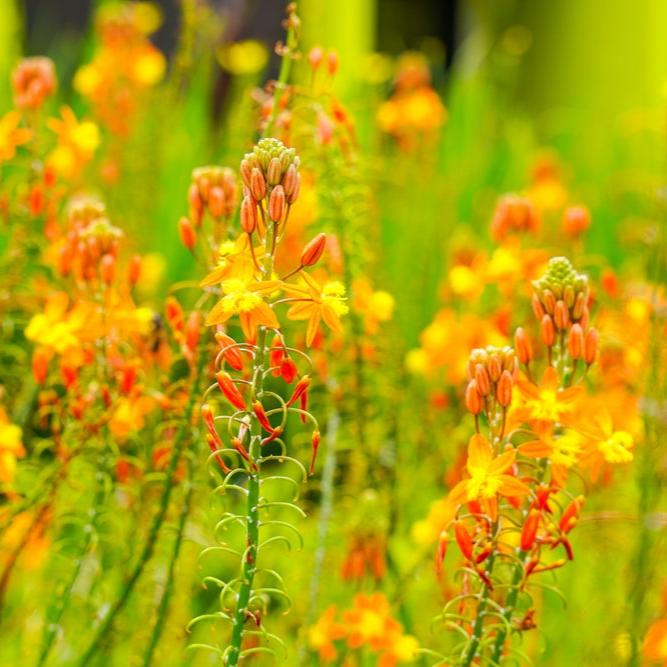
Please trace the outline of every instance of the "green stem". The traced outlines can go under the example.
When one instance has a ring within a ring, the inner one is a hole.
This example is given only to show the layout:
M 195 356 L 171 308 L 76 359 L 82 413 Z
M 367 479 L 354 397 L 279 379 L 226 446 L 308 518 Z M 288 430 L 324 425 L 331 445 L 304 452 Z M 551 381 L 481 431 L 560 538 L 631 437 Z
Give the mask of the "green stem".
M 229 647 L 226 654 L 226 667 L 235 667 L 238 663 L 240 657 L 243 635 L 254 578 L 257 566 L 257 556 L 259 540 L 259 517 L 258 513 L 260 482 L 260 464 L 257 464 L 256 469 L 250 469 L 249 474 L 246 518 L 247 522 L 246 547 L 243 558 L 242 569 L 242 582 L 233 619 L 232 633 Z M 263 383 L 265 362 L 267 331 L 265 327 L 260 327 L 258 335 L 257 347 L 253 367 L 253 392 L 255 397 L 260 398 L 263 390 Z M 261 427 L 254 417 L 251 423 L 251 437 L 249 449 L 250 460 L 257 461 L 260 453 Z
M 174 480 L 178 464 L 184 447 L 190 436 L 192 416 L 198 393 L 197 389 L 204 370 L 207 355 L 200 348 L 193 381 L 193 387 L 181 422 L 175 437 L 173 450 L 158 511 L 150 527 L 148 535 L 138 561 L 125 583 L 120 595 L 98 628 L 90 645 L 79 662 L 79 667 L 87 666 L 100 648 L 103 641 L 111 630 L 114 620 L 125 606 L 148 562 L 152 557 L 157 540 L 167 512 L 174 486 Z

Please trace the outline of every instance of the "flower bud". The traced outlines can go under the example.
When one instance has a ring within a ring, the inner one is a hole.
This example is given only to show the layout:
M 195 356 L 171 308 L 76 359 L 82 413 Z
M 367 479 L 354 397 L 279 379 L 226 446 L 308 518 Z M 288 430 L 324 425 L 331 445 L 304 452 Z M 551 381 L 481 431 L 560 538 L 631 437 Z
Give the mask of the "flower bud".
M 295 180 L 295 184 L 293 187 L 292 192 L 287 195 L 287 201 L 290 205 L 294 203 L 299 196 L 301 183 L 301 178 L 300 173 L 296 172 Z
M 313 70 L 317 70 L 320 66 L 322 62 L 324 55 L 322 47 L 318 46 L 314 46 L 309 53 L 308 58 L 310 66 Z
M 585 343 L 583 330 L 580 324 L 576 323 L 571 326 L 568 338 L 568 349 L 572 359 L 580 359 L 583 355 Z
M 249 161 L 247 159 L 243 159 L 240 164 L 240 171 L 243 183 L 245 187 L 249 189 L 251 186 L 251 176 L 252 168 Z
M 584 360 L 588 366 L 595 362 L 599 345 L 599 335 L 596 329 L 590 329 L 586 334 L 585 338 L 584 353 Z
M 471 380 L 466 387 L 465 400 L 466 408 L 474 415 L 478 415 L 482 410 L 482 398 L 478 390 L 476 380 Z
M 541 321 L 545 313 L 544 308 L 537 295 L 533 295 L 531 303 L 532 307 L 534 313 L 536 318 Z
M 552 314 L 554 313 L 556 303 L 556 299 L 553 292 L 549 289 L 545 289 L 542 293 L 541 300 L 547 313 Z
M 507 408 L 512 402 L 513 378 L 511 372 L 508 370 L 504 370 L 497 384 L 496 391 L 496 398 L 498 402 L 503 408 Z
M 257 224 L 257 210 L 255 201 L 251 196 L 246 196 L 241 204 L 240 217 L 240 221 L 243 231 L 249 234 L 253 233 Z
M 456 541 L 462 554 L 466 560 L 471 560 L 473 552 L 473 542 L 471 537 L 466 528 L 462 524 L 458 522 L 454 524 L 454 529 Z
M 224 216 L 225 210 L 225 199 L 224 190 L 219 186 L 214 186 L 210 189 L 208 201 L 208 207 L 211 214 L 214 218 L 220 218 Z
M 325 249 L 326 245 L 327 237 L 325 233 L 320 233 L 307 244 L 302 251 L 300 261 L 302 266 L 309 267 L 317 263 L 321 257 Z
M 219 387 L 231 405 L 235 407 L 239 410 L 246 410 L 246 405 L 245 400 L 235 385 L 230 375 L 226 372 L 221 370 L 216 373 L 215 376 Z
M 131 259 L 129 264 L 128 273 L 128 280 L 131 286 L 136 285 L 141 275 L 141 255 L 135 254 Z
M 483 396 L 487 396 L 491 391 L 491 382 L 486 368 L 481 364 L 476 364 L 474 372 L 474 376 L 478 392 Z
M 540 519 L 540 513 L 538 510 L 532 509 L 529 513 L 522 530 L 520 542 L 520 549 L 525 552 L 530 551 L 535 542 Z
M 502 371 L 502 363 L 500 358 L 497 353 L 493 353 L 495 354 L 490 355 L 487 363 L 487 368 L 490 378 L 493 382 L 497 382 L 501 375 Z
M 280 221 L 282 219 L 286 203 L 285 194 L 281 185 L 277 185 L 271 192 L 268 205 L 268 211 L 270 219 L 276 222 Z
M 294 164 L 291 164 L 288 168 L 283 177 L 282 182 L 283 188 L 288 199 L 293 193 L 297 185 L 298 177 L 298 173 Z
M 317 429 L 312 432 L 311 443 L 312 452 L 311 459 L 309 469 L 309 475 L 313 475 L 314 471 L 317 454 L 321 438 L 320 432 Z
M 281 162 L 279 158 L 273 157 L 269 163 L 267 174 L 267 178 L 269 186 L 274 186 L 279 184 L 282 177 L 282 173 Z
M 566 330 L 570 323 L 569 312 L 566 303 L 562 300 L 558 300 L 556 303 L 553 314 L 553 318 L 555 323 L 558 330 Z
M 519 361 L 525 365 L 529 364 L 533 357 L 532 347 L 525 331 L 522 327 L 518 327 L 515 333 L 514 340 L 514 345 Z
M 261 201 L 266 195 L 266 183 L 263 175 L 259 168 L 253 168 L 251 174 L 250 189 L 252 195 L 256 201 Z
M 179 235 L 182 243 L 188 250 L 192 251 L 196 244 L 197 236 L 196 231 L 188 218 L 182 217 L 179 221 Z
M 99 270 L 101 279 L 106 285 L 110 285 L 113 281 L 115 274 L 115 260 L 113 256 L 106 253 L 102 258 L 100 262 L 100 266 Z
M 545 314 L 542 319 L 541 324 L 541 333 L 542 339 L 544 343 L 548 348 L 554 345 L 556 336 L 556 333 L 553 320 L 549 315 Z
M 336 73 L 339 64 L 338 59 L 337 53 L 331 49 L 327 56 L 327 69 L 328 73 L 332 76 Z

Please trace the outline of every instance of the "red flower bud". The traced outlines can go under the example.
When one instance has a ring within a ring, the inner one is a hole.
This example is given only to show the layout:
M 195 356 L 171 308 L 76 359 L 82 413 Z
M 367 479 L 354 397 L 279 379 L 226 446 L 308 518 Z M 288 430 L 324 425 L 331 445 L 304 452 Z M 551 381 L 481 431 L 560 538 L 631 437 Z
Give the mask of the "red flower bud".
M 219 387 L 229 402 L 235 407 L 240 410 L 246 410 L 246 405 L 245 400 L 242 395 L 236 387 L 230 375 L 224 371 L 218 371 L 215 376 Z
M 464 526 L 460 523 L 455 523 L 454 526 L 455 537 L 460 550 L 466 560 L 471 560 L 473 552 L 473 542 L 470 535 Z
M 289 400 L 287 401 L 286 406 L 288 407 L 294 404 L 300 398 L 303 393 L 307 391 L 311 383 L 311 379 L 308 375 L 304 375 L 298 382 L 295 386 L 293 393 Z
M 312 434 L 311 441 L 312 452 L 310 464 L 309 469 L 309 475 L 313 475 L 318 450 L 320 442 L 320 434 L 319 430 L 315 430 Z
M 529 513 L 522 530 L 520 542 L 520 549 L 525 552 L 530 551 L 535 542 L 541 514 L 538 510 L 532 509 Z
M 179 235 L 182 243 L 188 250 L 192 251 L 196 243 L 197 237 L 196 231 L 188 218 L 182 217 L 179 221 Z

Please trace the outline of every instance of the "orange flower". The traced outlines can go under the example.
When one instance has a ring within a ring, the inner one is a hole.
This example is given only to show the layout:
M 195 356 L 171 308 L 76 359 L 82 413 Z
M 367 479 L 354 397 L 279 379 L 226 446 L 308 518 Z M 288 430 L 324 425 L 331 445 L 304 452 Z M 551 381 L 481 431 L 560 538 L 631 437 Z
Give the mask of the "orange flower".
M 479 501 L 486 505 L 491 515 L 495 514 L 496 501 L 498 495 L 512 498 L 529 494 L 529 488 L 522 482 L 507 473 L 513 466 L 515 459 L 515 450 L 510 450 L 494 458 L 492 447 L 484 436 L 477 434 L 471 438 L 468 449 L 468 458 L 466 466 L 469 477 L 459 482 L 451 491 L 447 500 L 455 507 L 468 502 Z
M 525 403 L 514 411 L 514 419 L 521 421 L 528 421 L 536 424 L 537 428 L 544 428 L 551 424 L 561 421 L 572 412 L 573 404 L 581 395 L 583 391 L 581 387 L 572 387 L 565 389 L 559 388 L 559 380 L 556 370 L 551 366 L 546 369 L 539 386 L 521 379 L 516 383 Z
M 552 462 L 551 471 L 554 482 L 559 486 L 564 486 L 567 478 L 568 469 L 577 463 L 582 452 L 582 438 L 575 432 L 570 430 L 559 436 L 554 436 L 553 429 L 550 427 L 537 433 L 538 439 L 521 444 L 518 448 L 519 452 L 525 456 L 533 458 L 547 458 Z
M 667 667 L 667 618 L 654 622 L 649 628 L 645 637 L 643 645 L 643 653 L 648 661 L 662 662 L 663 667 Z
M 30 140 L 32 134 L 30 130 L 26 128 L 19 128 L 21 117 L 18 111 L 10 111 L 0 118 L 0 162 L 12 159 L 16 153 L 16 148 Z
M 337 652 L 333 642 L 342 639 L 346 636 L 346 628 L 335 620 L 337 609 L 335 605 L 329 607 L 322 615 L 318 621 L 309 629 L 308 638 L 309 646 L 318 651 L 320 659 L 325 662 L 333 662 L 337 657 Z

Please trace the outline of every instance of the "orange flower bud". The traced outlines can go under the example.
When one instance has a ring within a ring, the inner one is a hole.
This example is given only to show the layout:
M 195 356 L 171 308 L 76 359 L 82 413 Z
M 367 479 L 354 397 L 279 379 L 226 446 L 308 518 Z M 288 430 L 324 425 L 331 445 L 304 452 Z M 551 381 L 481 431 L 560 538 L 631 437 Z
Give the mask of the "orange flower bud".
M 541 331 L 542 339 L 545 345 L 549 347 L 553 346 L 555 342 L 556 333 L 553 320 L 549 315 L 545 314 L 541 322 Z
M 33 353 L 32 362 L 32 372 L 36 382 L 40 385 L 44 383 L 48 374 L 48 368 L 49 360 L 48 355 L 44 349 L 39 348 Z
M 311 459 L 309 469 L 309 475 L 313 475 L 315 466 L 316 459 L 321 438 L 319 430 L 314 430 L 312 434 L 311 440 L 311 444 L 312 450 Z
M 532 347 L 525 331 L 522 327 L 518 327 L 515 333 L 514 340 L 514 345 L 519 361 L 525 365 L 529 364 L 533 357 Z
M 184 317 L 183 310 L 179 302 L 172 296 L 166 298 L 165 307 L 165 314 L 166 318 L 173 330 L 178 331 L 182 331 L 184 323 Z
M 327 56 L 327 69 L 328 73 L 332 76 L 336 73 L 339 64 L 338 59 L 337 53 L 331 49 Z
M 185 341 L 187 348 L 194 352 L 196 349 L 199 341 L 201 330 L 201 313 L 195 309 L 189 314 L 185 327 Z
M 188 218 L 182 217 L 179 221 L 179 235 L 182 243 L 188 250 L 192 251 L 196 243 L 197 237 L 195 229 Z
M 232 446 L 234 447 L 244 460 L 250 464 L 254 470 L 257 470 L 257 466 L 255 462 L 250 458 L 249 454 L 238 437 L 234 437 L 231 441 Z
M 243 360 L 236 342 L 233 338 L 222 332 L 216 332 L 215 337 L 223 351 L 223 358 L 230 367 L 238 371 L 242 370 L 243 366 Z
M 213 436 L 209 433 L 207 436 L 207 442 L 212 453 L 215 453 L 215 458 L 222 470 L 224 474 L 228 474 L 231 470 L 226 464 L 220 455 L 215 452 L 222 447 L 218 447 L 218 444 Z
M 599 345 L 599 335 L 596 329 L 591 329 L 586 333 L 584 349 L 584 360 L 588 366 L 595 362 Z
M 563 216 L 562 226 L 563 230 L 567 235 L 575 237 L 583 233 L 590 227 L 591 221 L 589 212 L 587 208 L 583 206 L 574 206 L 566 209 Z
M 520 549 L 525 552 L 530 551 L 535 542 L 541 514 L 538 510 L 532 509 L 529 513 L 522 530 L 520 542 Z
M 212 186 L 209 193 L 208 204 L 209 210 L 212 216 L 216 218 L 223 217 L 225 212 L 225 197 L 224 190 L 219 186 Z
M 572 359 L 578 359 L 582 357 L 585 343 L 583 330 L 580 324 L 576 323 L 571 326 L 568 338 L 568 349 Z
M 111 285 L 114 279 L 115 273 L 115 261 L 114 257 L 106 253 L 102 258 L 100 262 L 99 273 L 100 271 L 100 277 L 106 285 Z
M 457 522 L 454 526 L 455 537 L 460 550 L 466 560 L 471 560 L 473 553 L 473 542 L 471 536 L 463 525 Z
M 256 201 L 261 201 L 266 195 L 266 183 L 261 171 L 256 167 L 251 170 L 250 190 L 252 195 Z
M 280 374 L 285 382 L 290 385 L 295 379 L 298 373 L 298 370 L 296 364 L 290 357 L 286 357 L 282 362 L 280 366 Z
M 240 165 L 240 171 L 243 182 L 246 188 L 250 189 L 251 185 L 251 176 L 252 168 L 250 164 L 247 159 L 243 159 Z
M 128 280 L 131 286 L 136 285 L 141 275 L 141 269 L 142 263 L 140 255 L 134 255 L 131 259 L 129 264 L 128 271 Z
M 531 302 L 532 308 L 536 318 L 541 321 L 544 316 L 545 312 L 544 308 L 537 295 L 533 295 Z
M 310 66 L 313 70 L 317 70 L 320 66 L 322 62 L 324 55 L 322 47 L 318 46 L 314 46 L 309 53 L 308 58 Z
M 575 302 L 576 296 L 575 291 L 573 286 L 568 284 L 565 287 L 563 291 L 563 298 L 568 308 L 572 308 Z
M 491 391 L 491 382 L 485 366 L 479 363 L 475 365 L 474 374 L 474 378 L 476 382 L 477 390 L 482 396 L 487 396 Z
M 224 371 L 218 371 L 215 375 L 219 387 L 229 402 L 235 407 L 240 410 L 246 410 L 246 405 L 245 400 L 235 385 L 230 375 Z
M 257 224 L 257 212 L 256 203 L 252 197 L 246 196 L 242 202 L 240 212 L 240 221 L 243 231 L 249 234 L 253 233 Z
M 281 185 L 278 185 L 272 189 L 269 199 L 268 208 L 269 218 L 275 222 L 281 221 L 285 209 L 286 199 L 284 190 Z
M 498 402 L 503 408 L 507 408 L 512 403 L 513 379 L 512 374 L 509 370 L 504 370 L 497 384 L 496 395 Z
M 203 211 L 203 203 L 201 199 L 199 189 L 197 185 L 193 183 L 190 186 L 188 192 L 188 201 L 191 215 L 195 225 L 198 226 L 201 222 Z
M 280 183 L 282 176 L 282 171 L 281 162 L 279 158 L 275 157 L 270 160 L 267 171 L 267 178 L 269 186 L 274 186 Z
M 260 424 L 267 432 L 272 433 L 274 430 L 270 423 L 267 415 L 261 403 L 257 400 L 252 403 L 253 411 L 258 420 Z
M 311 379 L 308 375 L 304 375 L 298 382 L 295 386 L 293 393 L 289 400 L 287 401 L 286 406 L 288 407 L 294 404 L 300 398 L 303 393 L 307 391 L 311 383 Z
M 548 289 L 544 289 L 542 293 L 542 302 L 547 313 L 552 314 L 554 313 L 556 303 L 556 299 L 552 291 Z
M 565 508 L 562 513 L 559 525 L 560 530 L 564 533 L 568 533 L 573 528 L 577 521 L 579 513 L 584 504 L 585 500 L 584 496 L 580 495 L 569 503 Z
M 502 362 L 497 354 L 494 354 L 489 357 L 487 364 L 488 373 L 490 378 L 493 382 L 497 382 L 500 377 L 502 370 Z
M 299 176 L 295 165 L 292 163 L 288 168 L 283 177 L 282 181 L 282 185 L 289 202 L 290 203 L 289 197 L 293 194 L 298 184 Z
M 572 316 L 575 321 L 580 320 L 583 315 L 584 311 L 586 307 L 586 296 L 584 292 L 578 292 L 575 297 L 575 300 L 572 309 Z
M 482 398 L 477 388 L 477 384 L 475 380 L 471 380 L 466 387 L 465 400 L 466 408 L 474 415 L 478 415 L 482 410 Z
M 301 179 L 300 173 L 296 172 L 295 181 L 294 185 L 293 185 L 290 193 L 286 189 L 287 203 L 290 205 L 294 203 L 298 197 L 300 191 Z
M 318 262 L 324 252 L 326 245 L 327 237 L 325 233 L 320 233 L 309 242 L 304 248 L 301 254 L 301 265 L 307 267 L 312 266 Z
M 570 320 L 569 315 L 569 311 L 566 304 L 563 300 L 558 300 L 555 306 L 553 316 L 554 321 L 558 330 L 565 330 L 569 326 Z

